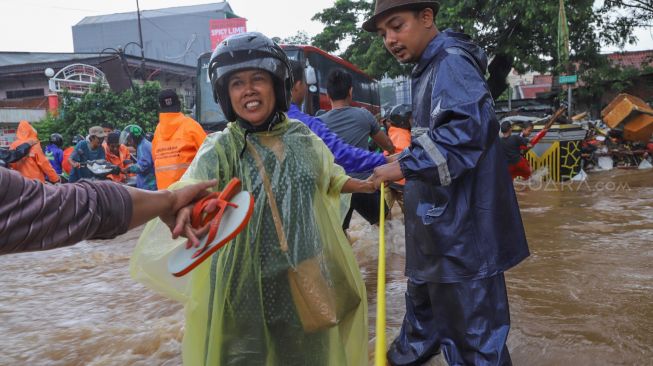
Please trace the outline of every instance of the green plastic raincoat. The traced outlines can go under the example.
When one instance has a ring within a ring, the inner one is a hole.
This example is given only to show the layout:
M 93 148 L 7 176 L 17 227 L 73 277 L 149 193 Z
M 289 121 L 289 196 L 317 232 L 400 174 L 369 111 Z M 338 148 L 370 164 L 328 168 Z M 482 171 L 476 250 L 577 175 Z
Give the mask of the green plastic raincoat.
M 186 324 L 182 352 L 185 365 L 363 365 L 367 363 L 367 307 L 364 283 L 349 243 L 341 230 L 340 190 L 348 178 L 323 142 L 302 123 L 287 118 L 268 132 L 247 134 L 248 147 L 240 158 L 246 132 L 234 122 L 223 131 L 209 135 L 181 181 L 173 185 L 172 189 L 194 182 L 218 178 L 220 190 L 233 176 L 241 179 L 243 189 L 252 193 L 255 198 L 254 212 L 247 227 L 231 242 L 182 279 L 176 278 L 167 273 L 167 254 L 185 240 L 171 240 L 168 228 L 158 218 L 148 223 L 136 248 L 130 264 L 132 277 L 167 296 L 185 303 Z M 288 270 L 303 261 L 318 258 L 323 276 L 333 289 L 338 309 L 338 324 L 325 330 L 309 333 L 304 332 L 289 287 Z M 250 150 L 253 146 L 258 152 L 272 187 L 289 247 L 287 256 L 281 250 L 270 207 L 259 169 Z

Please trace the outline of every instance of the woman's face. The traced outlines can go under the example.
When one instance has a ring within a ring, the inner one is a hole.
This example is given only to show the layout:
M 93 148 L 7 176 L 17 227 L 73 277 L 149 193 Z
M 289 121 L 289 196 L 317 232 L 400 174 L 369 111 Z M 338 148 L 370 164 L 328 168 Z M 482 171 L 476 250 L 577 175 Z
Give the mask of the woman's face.
M 276 104 L 272 77 L 268 72 L 261 70 L 249 70 L 236 73 L 229 78 L 228 89 L 231 103 L 236 114 L 241 118 L 256 126 L 261 125 L 273 113 Z

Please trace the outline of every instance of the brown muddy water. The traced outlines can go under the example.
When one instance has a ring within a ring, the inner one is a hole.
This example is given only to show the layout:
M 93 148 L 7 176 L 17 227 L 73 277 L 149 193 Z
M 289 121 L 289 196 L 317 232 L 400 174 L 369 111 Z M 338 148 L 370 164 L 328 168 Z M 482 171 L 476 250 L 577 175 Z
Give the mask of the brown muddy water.
M 512 327 L 508 344 L 515 365 L 652 365 L 653 358 L 653 171 L 615 171 L 591 174 L 587 183 L 571 185 L 516 184 L 532 256 L 506 274 L 511 309 Z M 88 241 L 72 247 L 43 252 L 0 256 L 0 365 L 177 365 L 181 363 L 180 344 L 183 333 L 182 306 L 157 295 L 131 280 L 128 274 L 129 256 L 140 231 L 135 230 L 111 241 Z M 405 283 L 402 216 L 396 207 L 387 225 L 388 256 L 387 271 L 388 342 L 396 335 L 403 316 Z M 354 248 L 367 284 L 370 307 L 370 344 L 374 342 L 375 294 L 378 228 L 367 225 L 358 217 L 352 222 L 351 237 L 356 240 Z M 438 356 L 430 364 L 445 364 Z

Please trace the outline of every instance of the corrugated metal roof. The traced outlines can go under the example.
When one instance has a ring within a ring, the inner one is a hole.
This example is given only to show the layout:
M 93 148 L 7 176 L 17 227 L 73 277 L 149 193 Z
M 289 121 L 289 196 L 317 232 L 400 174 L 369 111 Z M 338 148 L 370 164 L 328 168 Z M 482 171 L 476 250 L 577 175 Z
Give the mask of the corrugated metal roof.
M 34 72 L 42 72 L 45 67 L 52 67 L 56 71 L 60 68 L 72 63 L 85 63 L 97 66 L 98 62 L 114 57 L 115 53 L 42 53 L 20 52 L 0 52 L 0 77 L 12 74 L 18 74 Z M 163 69 L 172 73 L 194 76 L 196 72 L 196 67 L 187 65 L 145 58 L 147 68 Z M 132 55 L 125 55 L 125 59 L 129 65 L 140 65 L 141 61 L 140 58 Z
M 233 13 L 233 11 L 228 3 L 225 0 L 224 2 L 200 5 L 184 6 L 150 10 L 141 10 L 141 18 L 151 18 L 164 17 L 174 15 L 185 15 L 197 13 L 220 12 L 229 12 Z M 132 12 L 122 13 L 85 17 L 74 26 L 112 22 L 124 21 L 137 19 L 137 11 Z

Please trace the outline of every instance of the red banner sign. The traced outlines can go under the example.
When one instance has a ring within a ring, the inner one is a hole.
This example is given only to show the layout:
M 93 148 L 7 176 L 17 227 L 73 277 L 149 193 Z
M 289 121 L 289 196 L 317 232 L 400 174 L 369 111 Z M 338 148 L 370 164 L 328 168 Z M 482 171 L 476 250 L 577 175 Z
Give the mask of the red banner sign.
M 218 43 L 230 36 L 234 34 L 245 33 L 246 31 L 246 18 L 232 18 L 226 19 L 210 20 L 209 24 L 210 28 L 211 50 L 214 50 Z

